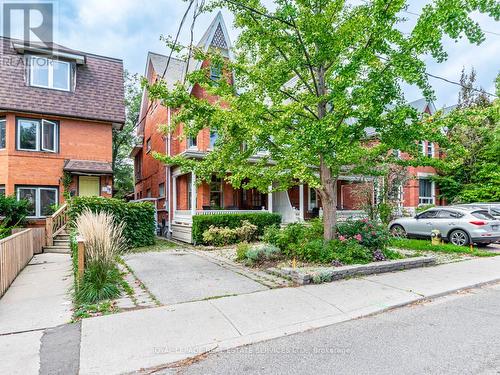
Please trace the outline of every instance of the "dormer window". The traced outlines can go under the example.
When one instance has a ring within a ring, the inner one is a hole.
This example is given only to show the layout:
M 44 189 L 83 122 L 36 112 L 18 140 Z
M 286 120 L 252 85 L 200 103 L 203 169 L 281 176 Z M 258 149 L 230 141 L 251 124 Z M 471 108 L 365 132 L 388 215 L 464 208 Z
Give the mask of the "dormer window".
M 30 86 L 66 91 L 71 91 L 71 75 L 72 71 L 70 62 L 60 60 L 56 60 L 38 56 L 29 56 L 29 82 Z

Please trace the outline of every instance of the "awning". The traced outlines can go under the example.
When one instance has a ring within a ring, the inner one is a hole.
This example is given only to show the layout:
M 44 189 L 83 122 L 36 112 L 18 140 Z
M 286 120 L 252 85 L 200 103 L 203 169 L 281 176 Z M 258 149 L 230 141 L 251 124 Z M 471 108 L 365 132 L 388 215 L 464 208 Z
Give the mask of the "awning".
M 113 174 L 112 166 L 111 163 L 105 162 L 94 161 L 84 160 L 66 160 L 63 170 L 69 172 L 79 174 L 107 175 Z

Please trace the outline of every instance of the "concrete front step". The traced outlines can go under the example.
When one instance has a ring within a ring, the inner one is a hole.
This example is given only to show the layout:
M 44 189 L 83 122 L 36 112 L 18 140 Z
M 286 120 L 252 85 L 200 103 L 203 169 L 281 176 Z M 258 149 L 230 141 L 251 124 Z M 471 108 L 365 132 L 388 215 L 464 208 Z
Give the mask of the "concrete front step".
M 53 242 L 54 245 L 57 246 L 64 246 L 69 247 L 70 245 L 70 241 L 68 240 L 60 239 L 56 238 Z
M 70 248 L 69 246 L 47 246 L 43 248 L 44 253 L 58 253 L 69 254 L 71 253 Z

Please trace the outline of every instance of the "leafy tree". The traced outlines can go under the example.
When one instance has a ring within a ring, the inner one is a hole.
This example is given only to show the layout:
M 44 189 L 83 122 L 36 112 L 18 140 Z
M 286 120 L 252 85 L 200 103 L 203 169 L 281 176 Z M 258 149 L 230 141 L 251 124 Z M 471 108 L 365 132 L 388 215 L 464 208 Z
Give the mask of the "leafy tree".
M 449 130 L 449 146 L 445 151 L 444 164 L 438 170 L 439 174 L 436 178 L 442 196 L 450 202 L 500 202 L 500 98 L 490 102 L 484 93 L 476 88 L 474 70 L 470 76 L 462 75 L 461 82 L 467 83 L 459 95 L 460 102 L 458 108 L 434 120 Z M 500 95 L 500 87 L 497 87 L 497 95 Z M 497 78 L 497 86 L 500 79 L 500 74 Z
M 441 40 L 446 36 L 456 40 L 464 36 L 478 45 L 484 38 L 481 28 L 468 15 L 473 11 L 487 13 L 499 19 L 500 5 L 494 1 L 459 0 L 451 1 L 435 0 L 424 6 L 414 28 L 408 34 L 399 30 L 408 1 L 402 0 L 375 0 L 352 6 L 341 0 L 275 0 L 271 11 L 258 0 L 214 0 L 208 5 L 212 8 L 226 6 L 234 14 L 236 27 L 241 29 L 232 61 L 227 61 L 213 49 L 205 53 L 190 46 L 198 60 L 207 60 L 224 68 L 223 79 L 212 82 L 207 68 L 187 75 L 188 86 L 197 84 L 218 97 L 216 101 L 191 97 L 182 84 L 170 91 L 162 81 L 148 87 L 151 96 L 174 108 L 180 108 L 174 119 L 174 126 L 184 123 L 184 134 L 193 135 L 207 126 L 220 135 L 215 150 L 199 162 L 177 157 L 158 156 L 162 161 L 180 164 L 185 170 L 194 170 L 201 180 L 207 180 L 212 173 L 217 173 L 234 186 L 268 191 L 269 187 L 282 190 L 299 183 L 307 183 L 317 190 L 323 204 L 325 240 L 334 238 L 336 233 L 337 180 L 341 174 L 371 174 L 380 157 L 385 157 L 390 149 L 399 149 L 415 156 L 412 161 L 418 164 L 431 163 L 418 155 L 416 140 L 443 142 L 440 131 L 430 119 L 423 118 L 404 101 L 401 85 L 405 83 L 419 87 L 428 100 L 434 95 L 425 70 L 424 56 L 429 55 L 439 62 L 448 58 Z M 366 135 L 369 129 L 376 131 L 378 141 L 369 141 Z M 268 151 L 257 158 L 252 156 L 264 149 Z M 229 77 L 234 77 L 236 92 Z
M 121 130 L 113 129 L 112 162 L 112 166 L 114 173 L 114 181 L 115 197 L 120 198 L 133 191 L 134 187 L 133 170 L 133 165 L 129 157 L 131 151 L 135 140 L 135 127 L 138 120 L 140 109 L 142 94 L 137 78 L 126 71 L 125 74 L 125 94 L 126 116 L 126 122 Z

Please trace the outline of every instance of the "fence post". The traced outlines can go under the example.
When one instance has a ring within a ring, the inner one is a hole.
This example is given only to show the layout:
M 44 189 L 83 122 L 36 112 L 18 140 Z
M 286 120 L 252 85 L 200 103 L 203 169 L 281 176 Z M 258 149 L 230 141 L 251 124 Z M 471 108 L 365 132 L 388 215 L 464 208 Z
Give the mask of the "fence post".
M 47 217 L 46 220 L 45 228 L 46 230 L 46 246 L 52 246 L 53 244 L 53 232 L 52 234 L 53 226 L 53 221 L 52 217 Z
M 85 264 L 85 247 L 84 240 L 82 237 L 78 237 L 77 241 L 78 245 L 78 281 L 80 282 L 82 279 L 84 274 Z

